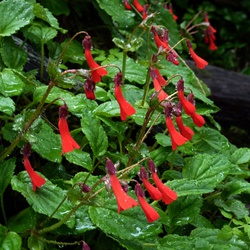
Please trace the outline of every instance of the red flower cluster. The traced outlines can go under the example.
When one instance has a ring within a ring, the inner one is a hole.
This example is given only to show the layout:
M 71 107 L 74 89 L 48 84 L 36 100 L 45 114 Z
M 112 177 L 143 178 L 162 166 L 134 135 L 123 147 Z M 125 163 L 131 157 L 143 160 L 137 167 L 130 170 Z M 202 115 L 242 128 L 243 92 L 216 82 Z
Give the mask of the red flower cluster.
M 35 192 L 37 187 L 40 188 L 44 183 L 45 185 L 46 180 L 37 173 L 36 173 L 32 167 L 28 158 L 30 156 L 30 152 L 31 146 L 28 142 L 24 147 L 23 149 L 23 153 L 24 161 L 23 160 L 24 166 L 30 177 L 32 183 L 33 189 Z
M 90 67 L 93 80 L 96 83 L 101 81 L 101 76 L 105 76 L 108 73 L 106 69 L 102 67 L 94 61 L 94 60 L 91 53 L 92 43 L 91 37 L 88 35 L 87 35 L 82 42 L 82 44 L 84 48 L 85 57 L 88 65 Z
M 166 59 L 167 60 L 171 62 L 176 65 L 179 65 L 179 61 L 177 60 L 178 56 L 176 52 L 170 48 L 168 41 L 169 39 L 168 33 L 168 29 L 166 29 L 160 34 L 159 32 L 162 30 L 158 30 L 153 26 L 151 27 L 151 31 L 153 34 L 155 43 L 158 49 L 162 49 L 166 51 L 164 52 L 167 52 Z
M 120 72 L 116 74 L 114 78 L 115 90 L 114 89 L 116 99 L 120 107 L 120 116 L 122 121 L 126 120 L 127 116 L 131 116 L 136 113 L 136 111 L 134 107 L 124 98 L 121 88 L 122 84 L 122 73 Z
M 191 42 L 188 40 L 187 39 L 186 43 L 189 50 L 189 52 L 197 67 L 201 69 L 202 69 L 209 64 L 208 63 L 208 62 L 203 59 L 196 54 L 193 49 L 192 46 Z
M 66 153 L 71 151 L 75 149 L 79 149 L 80 147 L 70 134 L 67 121 L 68 112 L 68 108 L 66 104 L 65 104 L 59 108 L 59 116 L 58 127 L 61 138 L 62 144 L 62 153 Z
M 217 47 L 214 42 L 215 42 L 216 38 L 214 34 L 215 32 L 216 34 L 216 29 L 215 29 L 211 26 L 206 12 L 204 12 L 204 19 L 207 24 L 208 22 L 208 25 L 204 32 L 204 39 L 205 43 L 209 44 L 209 49 L 212 50 L 216 50 L 217 48 Z
M 179 101 L 180 102 L 175 105 L 173 103 L 169 102 L 165 105 L 165 110 L 164 108 L 166 119 L 166 125 L 168 129 L 171 139 L 172 145 L 172 149 L 176 151 L 177 147 L 182 145 L 186 142 L 192 139 L 193 134 L 194 134 L 193 130 L 188 127 L 184 125 L 181 114 L 182 114 L 182 108 L 184 109 L 185 113 L 191 117 L 196 126 L 201 127 L 205 124 L 205 120 L 204 119 L 201 115 L 196 112 L 196 108 L 194 105 L 194 97 L 193 93 L 190 93 L 187 98 L 185 98 L 184 93 L 184 82 L 182 78 L 178 81 L 177 85 L 177 89 Z M 176 130 L 174 123 L 172 119 L 174 114 L 175 115 L 175 119 L 177 126 L 179 130 L 180 131 Z
M 139 175 L 146 189 L 154 200 L 161 200 L 167 204 L 169 204 L 177 199 L 177 194 L 172 190 L 163 184 L 159 178 L 156 173 L 156 167 L 151 159 L 148 163 L 148 167 L 151 173 L 152 173 L 152 177 L 157 187 L 154 187 L 148 180 L 148 175 L 145 168 L 141 167 Z M 113 191 L 115 195 L 118 206 L 118 214 L 122 211 L 133 207 L 138 205 L 137 201 L 136 201 L 127 194 L 122 187 L 116 175 L 115 167 L 111 160 L 107 159 L 106 165 L 106 169 L 109 175 L 111 186 Z M 135 193 L 137 197 L 139 203 L 148 221 L 148 222 L 152 223 L 159 218 L 159 214 L 157 212 L 152 206 L 148 204 L 145 198 L 145 194 L 140 184 L 138 182 L 135 187 Z

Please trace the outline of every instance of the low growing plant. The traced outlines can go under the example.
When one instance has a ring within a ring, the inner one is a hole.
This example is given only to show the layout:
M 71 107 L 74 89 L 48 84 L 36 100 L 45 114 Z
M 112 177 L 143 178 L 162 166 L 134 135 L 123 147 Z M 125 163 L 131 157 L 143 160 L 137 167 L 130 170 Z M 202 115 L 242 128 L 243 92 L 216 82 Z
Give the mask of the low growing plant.
M 0 2 L 1 19 L 0 24 L 0 119 L 1 126 L 0 165 L 0 195 L 1 209 L 0 242 L 1 249 L 132 249 L 249 249 L 250 221 L 248 203 L 250 190 L 249 175 L 250 149 L 234 147 L 219 131 L 220 127 L 212 117 L 218 109 L 209 98 L 210 90 L 195 74 L 182 57 L 190 55 L 199 71 L 207 66 L 209 58 L 203 59 L 196 54 L 192 33 L 196 27 L 203 27 L 208 48 L 215 50 L 215 28 L 209 23 L 209 13 L 201 12 L 196 15 L 204 15 L 204 22 L 191 26 L 195 18 L 185 27 L 179 28 L 173 6 L 162 1 L 119 1 L 97 0 L 93 1 L 96 11 L 112 34 L 114 46 L 109 50 L 98 47 L 90 31 L 81 31 L 60 43 L 56 41 L 58 33 L 66 34 L 66 30 L 61 28 L 55 16 L 59 8 L 61 13 L 68 14 L 69 9 L 65 1 L 60 7 L 48 9 L 34 0 L 8 0 Z M 23 70 L 31 58 L 30 46 L 40 49 L 40 69 Z

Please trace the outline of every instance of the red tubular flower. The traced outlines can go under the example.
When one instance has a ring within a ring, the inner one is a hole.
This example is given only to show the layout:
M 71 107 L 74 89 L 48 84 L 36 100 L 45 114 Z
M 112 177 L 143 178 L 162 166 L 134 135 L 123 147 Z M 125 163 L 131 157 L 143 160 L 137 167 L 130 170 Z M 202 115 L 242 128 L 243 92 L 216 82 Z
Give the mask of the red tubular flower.
M 88 77 L 90 78 L 87 78 L 84 84 L 84 90 L 87 98 L 91 100 L 95 100 L 95 96 L 94 92 L 95 88 L 95 83 L 92 78 Z
M 167 51 L 171 49 L 168 44 L 168 40 L 165 38 L 168 36 L 164 35 L 164 39 L 163 40 L 160 38 L 156 29 L 153 25 L 151 28 L 151 32 L 153 33 L 155 43 L 158 49 L 159 48 L 161 47 Z M 166 30 L 165 32 L 167 32 Z
M 139 2 L 138 0 L 133 0 L 133 4 L 137 10 L 139 12 L 143 12 L 144 8 L 143 7 Z
M 181 146 L 182 145 L 187 141 L 188 141 L 181 133 L 176 130 L 173 122 L 171 117 L 172 115 L 172 106 L 169 102 L 165 108 L 166 121 L 166 125 L 170 135 L 172 144 L 172 149 L 175 150 L 177 149 L 177 146 Z
M 28 158 L 30 154 L 30 149 L 31 147 L 29 143 L 28 143 L 24 146 L 23 150 L 24 162 L 24 166 L 30 177 L 32 183 L 33 189 L 35 192 L 37 187 L 40 188 L 44 183 L 45 185 L 46 180 L 37 173 L 36 173 L 32 167 Z
M 214 33 L 216 33 L 216 29 L 215 29 L 211 26 L 206 12 L 204 12 L 204 19 L 207 24 L 208 22 L 208 27 L 205 29 L 204 36 L 205 43 L 208 43 L 209 45 L 209 49 L 212 50 L 216 50 L 217 48 L 217 47 L 214 42 L 216 38 L 215 37 Z
M 127 10 L 132 10 L 132 8 L 130 4 L 129 5 L 128 0 L 124 0 L 124 5 Z
M 193 139 L 192 138 L 192 134 L 193 136 L 194 134 L 193 130 L 183 124 L 182 117 L 180 116 L 176 116 L 175 120 L 176 120 L 177 125 L 182 136 L 183 136 L 189 140 Z
M 84 48 L 85 57 L 88 65 L 90 67 L 93 80 L 96 83 L 101 81 L 101 76 L 103 76 L 107 74 L 108 73 L 106 69 L 101 67 L 100 65 L 95 62 L 92 56 L 91 51 L 92 44 L 91 37 L 88 35 L 87 35 L 82 42 L 82 44 Z
M 120 107 L 120 111 L 121 121 L 126 120 L 127 116 L 131 116 L 136 113 L 136 111 L 134 107 L 125 99 L 122 93 L 121 87 L 122 83 L 122 73 L 118 72 L 114 78 L 115 88 L 115 96 L 118 103 Z
M 62 145 L 62 153 L 66 153 L 71 151 L 75 149 L 79 149 L 80 147 L 70 134 L 67 121 L 68 112 L 68 108 L 66 104 L 65 104 L 59 108 L 59 119 L 58 124 L 59 132 L 61 137 Z
M 162 75 L 161 74 L 159 70 L 157 69 L 155 69 L 155 73 L 157 77 L 158 81 L 159 82 L 161 86 L 165 86 L 166 85 L 166 81 Z
M 106 164 L 106 169 L 110 177 L 110 181 L 112 189 L 115 195 L 118 206 L 118 213 L 119 213 L 130 208 L 138 205 L 137 201 L 130 197 L 123 189 L 116 175 L 116 171 L 114 165 L 110 159 L 107 159 Z
M 170 14 L 172 15 L 174 20 L 176 21 L 178 18 L 173 12 L 173 9 L 171 4 L 169 5 L 166 3 L 164 6 L 165 8 L 169 10 Z
M 162 194 L 162 201 L 166 203 L 166 204 L 170 204 L 171 203 L 177 199 L 177 195 L 176 192 L 171 189 L 162 183 L 162 182 L 159 178 L 156 172 L 156 167 L 153 161 L 151 160 L 149 160 L 148 164 L 148 168 L 152 175 L 152 177 L 157 187 Z
M 142 17 L 144 21 L 147 17 L 147 13 L 149 5 L 147 4 L 146 3 L 143 9 L 142 16 Z
M 161 192 L 148 181 L 148 175 L 144 167 L 141 167 L 140 170 L 139 176 L 143 183 L 146 189 L 153 200 L 159 200 L 163 197 L 162 196 Z
M 193 49 L 190 41 L 188 40 L 187 39 L 186 43 L 189 50 L 190 54 L 193 59 L 195 63 L 198 68 L 202 69 L 209 64 L 208 63 L 208 62 L 203 59 L 196 54 Z
M 135 187 L 135 194 L 136 194 L 140 205 L 149 223 L 151 223 L 158 219 L 159 217 L 159 215 L 155 209 L 147 203 L 144 192 L 140 184 L 138 182 Z
M 90 250 L 90 249 L 89 245 L 85 242 L 83 240 L 83 243 L 82 250 Z
M 157 74 L 155 69 L 152 68 L 150 71 L 151 76 L 153 79 L 153 83 L 155 90 L 158 94 L 158 98 L 160 102 L 164 100 L 168 97 L 167 93 L 165 92 L 164 91 L 161 86 L 161 85 L 158 80 Z
M 184 80 L 181 78 L 177 83 L 177 85 L 178 97 L 184 110 L 187 115 L 190 115 L 196 111 L 196 107 L 189 101 L 185 98 L 184 93 Z
M 191 119 L 192 117 L 193 121 L 196 125 L 196 126 L 201 127 L 205 124 L 205 122 L 204 118 L 200 115 L 197 113 L 195 112 L 191 114 Z M 194 95 L 195 94 L 191 93 L 187 96 L 187 100 L 191 103 L 194 103 Z

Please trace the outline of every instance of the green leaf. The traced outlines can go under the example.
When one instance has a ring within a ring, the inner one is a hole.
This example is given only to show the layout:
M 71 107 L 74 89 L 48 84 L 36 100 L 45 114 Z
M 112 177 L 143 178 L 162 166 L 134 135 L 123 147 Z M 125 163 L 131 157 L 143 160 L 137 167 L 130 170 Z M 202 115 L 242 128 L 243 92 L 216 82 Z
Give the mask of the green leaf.
M 99 119 L 92 113 L 94 112 L 86 112 L 86 114 L 82 117 L 81 121 L 81 125 L 83 133 L 85 134 L 88 140 L 93 153 L 96 157 L 99 156 L 103 155 L 106 153 L 108 146 L 108 139 L 106 133 L 103 128 L 101 124 Z
M 9 36 L 13 34 L 18 30 L 30 23 L 33 18 L 34 18 L 33 9 L 33 4 L 23 0 L 9 0 L 7 1 L 1 1 L 0 4 L 0 11 L 1 15 L 0 24 L 0 37 L 3 36 Z
M 7 225 L 8 229 L 14 231 L 18 233 L 24 233 L 31 229 L 35 228 L 37 220 L 37 215 L 34 210 L 30 207 L 29 207 L 25 209 L 20 211 L 20 212 L 9 219 Z
M 113 38 L 113 40 L 112 40 L 115 44 L 118 47 L 125 51 L 129 51 L 133 52 L 139 49 L 143 44 L 144 40 L 140 37 L 138 38 L 136 38 L 132 40 L 129 44 L 125 43 L 126 42 L 122 39 L 117 38 Z
M 30 250 L 44 250 L 45 244 L 45 242 L 41 241 L 35 236 L 31 235 L 28 239 L 28 246 Z
M 86 169 L 90 171 L 91 171 L 93 166 L 92 165 L 92 161 L 90 156 L 89 153 L 79 150 L 76 149 L 70 152 L 65 154 L 66 159 L 70 162 L 77 165 L 81 166 Z
M 14 172 L 16 159 L 15 158 L 11 158 L 5 161 L 0 164 L 0 194 L 1 196 L 4 192 L 6 188 L 10 182 L 12 175 L 13 177 Z
M 142 211 L 139 207 L 135 207 L 118 214 L 116 205 L 113 201 L 112 203 L 108 202 L 109 204 L 104 207 L 90 207 L 89 209 L 90 217 L 94 224 L 101 229 L 104 233 L 118 237 L 121 239 L 131 240 L 138 239 L 144 239 L 152 237 L 156 235 L 161 232 L 160 223 L 157 221 L 151 224 L 148 223 Z
M 44 24 L 35 22 L 34 24 L 27 28 L 27 30 L 24 30 L 24 33 L 25 37 L 38 45 L 44 44 L 49 41 L 56 37 L 57 33 L 58 33 L 56 29 L 49 27 L 45 26 Z
M 49 103 L 55 100 L 55 99 L 62 98 L 64 99 L 71 113 L 79 117 L 81 117 L 85 109 L 90 111 L 97 107 L 97 103 L 86 98 L 85 95 L 81 94 L 75 95 L 75 96 L 70 92 L 54 86 L 46 100 L 46 103 Z M 40 102 L 47 88 L 47 86 L 40 86 L 42 87 L 37 87 L 35 91 L 34 90 L 33 98 L 35 102 Z M 60 99 L 54 102 L 54 103 L 58 105 L 63 105 L 63 101 Z
M 61 162 L 62 157 L 61 156 L 61 149 L 62 151 L 61 144 L 61 140 L 59 135 L 54 133 L 53 129 L 47 124 L 43 121 L 40 130 L 30 130 L 26 133 L 25 137 L 30 143 L 32 147 L 32 150 L 36 151 L 40 156 L 53 162 Z
M 13 70 L 11 69 L 6 68 L 1 72 L 0 73 L 0 91 L 3 95 L 7 97 L 10 96 L 17 96 L 21 94 L 23 90 L 24 86 L 24 82 L 20 75 Z
M 249 213 L 248 209 L 246 208 L 245 204 L 238 200 L 234 199 L 225 200 L 221 199 L 216 199 L 215 201 L 215 205 L 221 208 L 227 212 L 230 212 L 234 214 L 237 219 L 241 219 L 248 215 Z
M 67 0 L 56 1 L 46 0 L 41 0 L 42 5 L 49 9 L 54 15 L 61 15 L 59 14 L 69 15 L 70 11 Z
M 0 225 L 0 249 L 7 250 L 11 249 L 10 250 L 14 249 L 17 250 L 21 250 L 22 240 L 22 239 L 16 232 L 8 231 L 7 228 Z
M 5 65 L 9 68 L 10 68 L 18 70 L 22 70 L 22 69 L 25 64 L 27 60 L 27 55 L 25 51 L 21 48 L 16 45 L 14 41 L 11 37 L 6 37 L 2 39 L 2 48 L 0 49 L 1 55 Z
M 68 62 L 68 61 L 72 63 L 76 63 L 80 65 L 82 65 L 85 59 L 83 51 L 83 47 L 82 47 L 81 43 L 75 40 L 73 40 L 67 48 L 64 54 L 63 55 L 63 61 L 64 63 Z M 70 39 L 67 39 L 61 43 L 61 47 L 63 50 L 68 43 Z
M 171 140 L 171 138 L 162 133 L 159 133 L 155 135 L 155 138 L 158 143 L 162 146 L 164 147 L 168 147 L 172 145 Z
M 231 156 L 230 159 L 233 163 L 238 165 L 240 164 L 249 163 L 250 159 L 250 149 L 248 148 L 239 148 L 241 149 L 237 149 Z
M 145 84 L 145 81 L 147 72 L 147 68 L 141 65 L 136 62 L 131 58 L 127 56 L 126 58 L 126 62 L 125 79 L 126 79 L 130 82 L 135 82 L 139 84 Z M 114 49 L 109 51 L 110 54 L 106 60 L 104 60 L 102 64 L 115 64 L 117 67 L 122 68 L 123 62 L 123 53 L 116 49 Z M 113 67 L 110 67 L 108 71 L 110 77 L 115 77 L 113 76 L 117 73 L 117 69 Z
M 177 225 L 179 226 L 188 224 L 195 220 L 197 216 L 200 212 L 200 209 L 202 205 L 202 200 L 201 196 L 188 196 L 184 197 L 177 197 L 179 198 L 168 206 L 168 214 L 170 219 L 170 223 L 172 226 Z
M 33 191 L 31 181 L 29 176 L 26 171 L 22 171 L 17 175 L 12 177 L 11 184 L 13 189 L 21 193 L 26 199 L 35 212 L 43 214 L 49 216 L 54 215 L 51 217 L 61 220 L 70 212 L 72 208 L 72 204 L 66 199 L 61 206 L 56 210 L 59 204 L 61 203 L 66 194 L 66 191 L 53 184 L 47 179 L 46 182 L 43 186 L 35 191 Z M 65 223 L 68 227 L 72 228 L 75 223 L 75 217 L 73 214 Z M 53 214 L 55 210 L 55 214 Z
M 116 100 L 111 100 L 113 101 L 108 101 L 101 104 L 94 110 L 95 114 L 99 116 L 110 117 L 120 116 L 120 110 L 119 105 Z
M 134 13 L 131 11 L 127 11 L 122 3 L 122 2 L 111 0 L 97 0 L 97 2 L 100 8 L 104 10 L 112 19 L 114 22 L 118 24 L 118 28 L 121 29 L 127 29 L 132 26 L 134 25 L 134 19 L 135 13 Z
M 226 177 L 230 170 L 231 163 L 228 160 L 224 155 L 217 155 L 199 154 L 186 160 L 186 164 L 183 170 L 183 177 L 186 178 L 190 179 L 199 180 L 204 184 L 205 184 L 210 188 L 215 188 L 217 184 L 221 183 Z
M 0 108 L 1 112 L 5 113 L 6 114 L 11 116 L 15 110 L 15 104 L 13 100 L 9 97 L 5 97 L 1 95 L 0 96 Z
M 48 23 L 54 28 L 61 31 L 61 32 L 65 34 L 67 31 L 67 30 L 60 28 L 59 25 L 58 21 L 49 10 L 45 8 L 39 3 L 38 3 L 34 5 L 34 13 L 37 18 L 39 18 Z
M 224 188 L 223 193 L 222 192 L 223 197 L 229 197 L 244 193 L 244 192 L 250 194 L 250 183 L 244 180 L 234 180 L 225 184 Z

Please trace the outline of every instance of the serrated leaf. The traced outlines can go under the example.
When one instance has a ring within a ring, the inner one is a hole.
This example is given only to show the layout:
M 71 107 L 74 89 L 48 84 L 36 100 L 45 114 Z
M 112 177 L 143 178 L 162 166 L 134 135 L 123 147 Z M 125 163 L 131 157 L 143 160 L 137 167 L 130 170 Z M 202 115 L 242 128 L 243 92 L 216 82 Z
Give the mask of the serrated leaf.
M 6 250 L 13 249 L 17 250 L 21 250 L 22 240 L 22 239 L 16 232 L 8 231 L 9 230 L 1 225 L 0 226 L 0 249 Z
M 90 156 L 89 153 L 79 150 L 76 149 L 66 154 L 65 153 L 65 158 L 70 162 L 79 166 L 81 166 L 86 169 L 90 171 L 92 170 L 92 161 Z
M 52 27 L 56 29 L 61 31 L 62 33 L 66 33 L 67 31 L 67 30 L 60 28 L 59 25 L 58 21 L 49 10 L 45 8 L 39 3 L 38 3 L 34 5 L 34 12 L 35 16 L 50 24 L 51 26 Z
M 17 175 L 12 177 L 11 184 L 13 189 L 21 193 L 26 199 L 35 212 L 43 214 L 50 216 L 53 214 L 53 217 L 59 220 L 63 219 L 72 209 L 72 204 L 67 200 L 56 210 L 59 205 L 65 196 L 66 195 L 66 191 L 60 188 L 53 184 L 47 179 L 46 182 L 43 186 L 35 191 L 33 191 L 31 181 L 29 176 L 26 171 L 22 171 Z M 75 217 L 73 214 L 65 223 L 68 227 L 72 228 L 75 223 Z M 55 215 L 54 213 L 56 209 Z
M 95 157 L 103 155 L 106 153 L 108 146 L 108 139 L 106 133 L 103 128 L 101 124 L 99 119 L 95 116 L 93 112 L 86 112 L 86 114 L 82 117 L 81 121 L 81 125 L 83 133 L 85 134 L 89 142 L 91 148 Z
M 53 162 L 61 162 L 62 157 L 61 156 L 61 151 L 62 149 L 60 136 L 57 134 L 55 134 L 52 128 L 44 122 L 42 122 L 42 126 L 41 126 L 39 131 L 35 130 L 30 130 L 26 133 L 25 137 L 30 143 L 32 147 L 32 150 L 36 151 L 40 156 Z
M 4 192 L 6 188 L 10 182 L 12 175 L 14 174 L 15 164 L 16 159 L 15 158 L 11 158 L 5 161 L 0 164 L 0 194 L 1 196 Z
M 0 111 L 6 114 L 11 116 L 15 110 L 15 104 L 13 100 L 9 97 L 5 97 L 1 95 L 0 96 Z
M 3 60 L 5 65 L 9 68 L 15 69 L 17 70 L 21 70 L 25 64 L 27 60 L 27 56 L 26 52 L 15 44 L 14 40 L 10 37 L 6 37 L 2 39 L 2 47 L 0 50 L 2 56 L 2 60 Z
M 151 224 L 148 223 L 143 213 L 139 207 L 135 207 L 129 210 L 124 211 L 118 215 L 116 204 L 113 202 L 109 203 L 108 201 L 109 205 L 104 207 L 90 207 L 89 209 L 90 217 L 94 224 L 98 227 L 105 233 L 109 235 L 113 235 L 122 239 L 130 240 L 137 239 L 145 239 L 149 237 L 153 237 L 161 232 L 160 223 L 157 221 Z
M 231 156 L 230 159 L 233 163 L 239 165 L 237 164 L 241 164 L 248 163 L 250 160 L 250 149 L 248 148 L 241 148 L 237 149 Z
M 22 92 L 25 84 L 23 80 L 18 73 L 11 69 L 6 68 L 1 72 L 0 73 L 0 91 L 4 96 L 8 97 L 20 95 Z
M 37 44 L 38 45 L 44 44 L 49 41 L 56 37 L 57 33 L 58 33 L 56 29 L 49 27 L 48 27 L 41 23 L 41 24 L 36 22 L 32 25 L 26 30 L 24 30 L 24 35 L 33 42 Z
M 189 179 L 200 180 L 204 185 L 205 183 L 208 187 L 213 188 L 224 180 L 229 172 L 231 163 L 229 162 L 227 158 L 222 155 L 216 155 L 200 154 L 195 156 L 187 159 L 186 164 L 183 170 L 183 177 Z
M 245 192 L 249 194 L 250 192 L 250 183 L 244 180 L 233 180 L 233 181 L 226 183 L 222 194 L 223 194 L 223 197 L 228 197 L 237 195 Z
M 125 79 L 126 79 L 130 82 L 136 82 L 139 84 L 145 84 L 145 81 L 147 72 L 147 68 L 134 61 L 133 59 L 127 56 L 126 58 L 126 62 Z M 123 62 L 123 53 L 118 50 L 112 50 L 106 60 L 104 60 L 102 64 L 115 64 L 117 67 L 122 68 Z M 110 67 L 108 72 L 110 77 L 114 77 L 117 72 L 117 68 Z
M 124 7 L 122 3 L 122 2 L 111 0 L 97 0 L 97 2 L 100 8 L 104 10 L 110 16 L 114 22 L 118 23 L 119 27 L 117 28 L 122 29 L 128 29 L 129 27 L 134 25 L 134 19 L 135 13 L 134 13 L 131 11 L 127 11 Z
M 248 209 L 246 208 L 245 204 L 238 200 L 234 199 L 225 200 L 221 199 L 216 199 L 215 201 L 215 205 L 221 208 L 227 212 L 230 212 L 234 214 L 237 219 L 241 219 L 248 215 L 249 213 Z
M 196 217 L 199 213 L 202 205 L 202 201 L 201 196 L 187 196 L 183 197 L 177 197 L 179 198 L 168 206 L 168 214 L 170 219 L 170 223 L 172 226 L 177 225 L 179 226 L 188 224 L 192 222 Z
M 79 94 L 75 96 L 70 92 L 54 86 L 46 100 L 46 104 L 47 103 L 54 101 L 54 100 L 59 98 L 63 98 L 67 105 L 70 112 L 75 115 L 81 117 L 83 113 L 84 110 L 88 110 L 90 111 L 97 107 L 97 103 L 86 98 L 84 94 Z M 35 102 L 40 102 L 47 88 L 47 86 L 40 86 L 42 87 L 37 87 L 33 94 L 33 98 Z M 54 102 L 54 103 L 58 105 L 63 105 L 63 101 L 60 99 Z
M 67 0 L 61 0 L 60 2 L 56 1 L 46 0 L 41 0 L 42 5 L 49 9 L 54 15 L 61 15 L 59 14 L 69 15 L 70 11 Z
M 120 116 L 120 111 L 119 104 L 114 100 L 106 102 L 105 102 L 101 104 L 94 110 L 95 114 L 99 116 L 110 117 Z
M 18 30 L 30 23 L 33 18 L 34 18 L 33 9 L 33 4 L 30 3 L 26 1 L 21 0 L 9 0 L 7 1 L 1 1 L 0 4 L 0 11 L 1 15 L 0 24 L 0 37 L 3 36 L 9 36 L 13 34 Z

